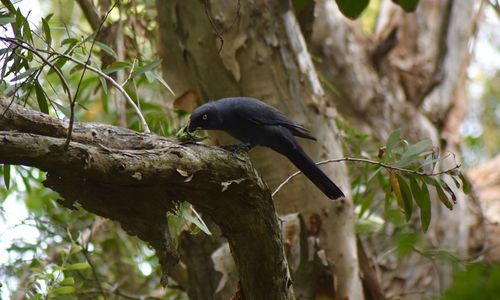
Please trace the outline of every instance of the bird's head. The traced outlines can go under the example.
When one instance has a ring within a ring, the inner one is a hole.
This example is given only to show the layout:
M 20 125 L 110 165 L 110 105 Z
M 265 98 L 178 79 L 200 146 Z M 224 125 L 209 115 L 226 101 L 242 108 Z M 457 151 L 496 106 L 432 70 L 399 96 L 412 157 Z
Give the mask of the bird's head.
M 220 114 L 215 106 L 212 102 L 209 102 L 195 109 L 190 116 L 190 120 L 188 128 L 188 132 L 192 132 L 198 129 L 220 129 L 222 124 L 222 120 Z

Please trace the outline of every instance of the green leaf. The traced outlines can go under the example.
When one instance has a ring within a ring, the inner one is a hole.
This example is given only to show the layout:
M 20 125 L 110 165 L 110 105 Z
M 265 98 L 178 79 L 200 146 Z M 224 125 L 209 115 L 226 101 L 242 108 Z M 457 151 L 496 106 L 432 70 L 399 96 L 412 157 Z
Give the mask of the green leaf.
M 426 158 L 425 162 L 424 160 L 420 166 L 421 168 L 425 167 L 429 165 L 432 165 L 432 169 L 434 169 L 434 165 L 438 162 L 439 162 L 447 158 L 449 156 L 440 156 L 436 158 L 433 157 L 433 155 L 430 155 Z
M 78 245 L 73 247 L 72 246 L 70 253 L 70 255 L 73 255 L 82 251 L 82 247 Z
M 30 27 L 28 21 L 26 20 L 23 25 L 23 36 L 25 40 L 31 43 L 33 43 L 33 39 Z
M 395 165 L 398 167 L 403 167 L 413 163 L 416 162 L 417 158 L 426 150 L 432 146 L 432 143 L 430 139 L 426 139 L 414 144 L 409 146 L 407 150 L 405 151 L 400 159 Z
M 53 65 L 54 67 L 60 71 L 61 71 L 61 69 L 68 60 L 67 58 L 63 57 L 59 57 Z M 49 75 L 56 72 L 55 71 L 54 68 L 50 68 L 47 74 Z
M 7 59 L 1 58 L 4 59 L 3 66 L 0 75 L 0 81 L 3 82 L 3 80 L 6 74 L 9 63 L 8 63 L 10 59 Z M 5 52 L 10 51 L 8 47 Z M 4 94 L 8 94 L 4 91 L 3 90 Z M 12 57 L 12 53 L 11 55 L 8 57 Z M 7 52 L 6 55 L 7 56 L 8 56 Z
M 95 46 L 96 46 L 111 56 L 116 59 L 117 58 L 117 54 L 116 53 L 112 48 L 105 44 L 101 42 L 97 41 L 95 41 Z
M 201 217 L 194 208 L 195 207 L 190 206 L 191 211 L 192 209 L 193 215 L 189 214 L 187 209 L 186 211 L 185 209 L 181 211 L 181 217 L 190 222 L 194 224 L 205 233 L 208 235 L 212 234 L 205 223 L 202 219 Z
M 103 92 L 106 94 L 107 94 L 107 83 L 106 79 L 100 76 L 98 78 L 101 84 Z
M 369 4 L 369 0 L 354 0 L 356 1 L 348 0 L 336 0 L 336 2 L 340 11 L 341 11 L 343 15 L 349 18 L 353 19 L 357 18 L 368 5 Z
M 407 221 L 409 221 L 412 215 L 413 204 L 412 199 L 412 194 L 410 189 L 404 178 L 397 174 L 397 177 L 399 185 L 404 206 L 404 211 L 406 218 Z
M 52 42 L 52 38 L 49 25 L 48 22 L 51 16 L 51 15 L 46 18 L 42 18 L 42 27 L 45 38 L 45 42 L 47 43 L 47 49 L 51 49 L 50 48 Z
M 67 38 L 62 41 L 61 42 L 61 46 L 68 44 L 73 45 L 79 42 L 79 40 L 75 38 Z
M 470 183 L 466 177 L 465 177 L 463 173 L 461 173 L 458 175 L 462 183 L 462 189 L 466 195 L 467 194 L 470 192 Z
M 18 81 L 27 77 L 28 77 L 36 71 L 39 69 L 34 67 L 27 70 L 26 71 L 19 74 L 13 78 L 12 77 L 12 81 Z
M 429 139 L 425 139 L 423 140 L 418 142 L 408 147 L 407 151 L 404 153 L 407 153 L 407 155 L 411 155 L 420 154 L 422 153 L 426 150 L 432 147 L 432 141 Z
M 182 202 L 176 209 L 176 215 L 180 217 L 181 220 L 184 220 L 192 223 L 208 235 L 212 235 L 212 234 L 205 223 L 202 219 L 201 217 L 191 204 L 187 202 Z M 192 212 L 192 215 L 189 213 Z
M 153 72 L 149 72 L 152 76 L 162 84 L 171 94 L 175 96 L 175 94 L 168 84 L 165 82 L 161 76 Z
M 417 181 L 414 176 L 409 176 L 410 185 L 414 199 L 420 209 L 420 216 L 422 228 L 425 233 L 428 229 L 431 218 L 431 208 L 430 195 L 426 184 L 422 181 L 422 187 L 420 187 Z
M 27 194 L 30 194 L 32 191 L 28 176 L 29 176 L 29 172 L 28 175 L 24 176 L 26 175 L 21 174 L 21 176 L 20 176 L 24 184 Z
M 8 164 L 4 164 L 3 169 L 3 175 L 4 183 L 6 187 L 6 189 L 9 189 L 10 187 L 10 165 Z
M 58 103 L 56 102 L 58 101 L 52 101 L 53 104 L 58 107 L 58 108 L 65 116 L 69 118 L 71 114 L 69 108 L 62 105 Z
M 378 232 L 382 229 L 384 224 L 384 220 L 378 216 L 372 215 L 372 216 L 360 218 L 357 218 L 355 223 L 355 227 L 356 233 L 360 234 L 361 233 L 374 233 Z
M 373 202 L 373 200 L 376 194 L 376 192 L 375 190 L 371 190 L 371 191 L 364 195 L 359 198 L 362 198 L 358 201 L 360 210 L 358 215 L 358 219 L 359 218 L 363 217 L 364 213 L 368 210 Z
M 71 286 L 74 285 L 75 282 L 73 277 L 68 277 L 66 278 L 60 282 L 59 283 L 59 284 L 67 286 Z
M 438 196 L 438 197 L 443 204 L 450 210 L 451 210 L 453 209 L 453 205 L 444 191 L 443 188 L 437 180 L 433 179 L 432 182 L 437 192 Z
M 45 19 L 48 23 L 52 17 L 53 17 L 54 13 L 51 13 L 49 14 L 45 17 Z
M 48 103 L 44 92 L 42 87 L 41 86 L 37 80 L 35 83 L 35 89 L 37 101 L 41 112 L 46 113 L 44 114 L 49 114 L 48 107 Z
M 17 9 L 15 12 L 16 17 L 16 21 L 12 24 L 13 30 L 16 36 L 17 37 L 21 36 L 20 35 L 22 25 L 26 20 L 26 19 L 21 12 L 19 8 L 17 8 Z
M 102 70 L 104 73 L 108 75 L 123 69 L 130 67 L 130 63 L 126 62 L 118 61 L 111 63 L 108 67 Z
M 1 3 L 8 9 L 10 13 L 14 14 L 16 11 L 16 10 L 13 4 L 12 4 L 10 0 L 1 0 Z
M 399 258 L 402 258 L 406 256 L 414 250 L 416 245 L 418 241 L 418 235 L 413 232 L 402 232 L 400 233 L 399 233 L 394 237 L 396 245 L 396 252 Z
M 72 270 L 82 270 L 90 268 L 90 265 L 86 263 L 82 262 L 83 263 L 75 263 L 65 267 L 65 270 L 71 271 Z
M 386 151 L 390 154 L 394 148 L 401 139 L 401 129 L 399 128 L 391 132 L 391 134 L 390 134 L 386 144 Z
M 137 77 L 149 71 L 150 71 L 160 65 L 161 61 L 162 60 L 155 60 L 143 66 L 137 70 L 133 72 L 132 71 L 131 77 Z
M 0 26 L 6 25 L 11 23 L 15 22 L 16 18 L 13 16 L 4 16 L 0 17 Z
M 4 55 L 6 53 L 11 49 L 7 48 L 0 48 L 0 55 Z
M 415 11 L 418 4 L 419 0 L 392 0 L 393 2 L 401 7 L 407 12 L 411 12 Z
M 56 288 L 55 288 L 50 291 L 51 294 L 56 295 L 60 295 L 71 294 L 75 292 L 75 288 L 71 286 L 64 286 Z
M 70 75 L 71 75 L 75 73 L 84 69 L 84 66 L 79 64 L 77 65 L 76 65 L 70 69 L 70 73 L 69 71 Z

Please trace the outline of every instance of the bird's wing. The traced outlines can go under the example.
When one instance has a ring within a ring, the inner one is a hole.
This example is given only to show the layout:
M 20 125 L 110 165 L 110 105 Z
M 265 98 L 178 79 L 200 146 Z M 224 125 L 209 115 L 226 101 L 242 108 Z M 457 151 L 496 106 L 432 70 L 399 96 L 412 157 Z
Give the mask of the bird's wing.
M 240 118 L 243 118 L 255 124 L 260 125 L 279 125 L 284 127 L 288 129 L 294 135 L 300 137 L 315 140 L 317 139 L 311 135 L 310 131 L 306 128 L 298 124 L 294 123 L 285 116 L 282 112 L 275 108 L 264 103 L 259 101 L 259 105 L 245 105 L 245 108 L 242 110 L 236 110 L 236 112 Z

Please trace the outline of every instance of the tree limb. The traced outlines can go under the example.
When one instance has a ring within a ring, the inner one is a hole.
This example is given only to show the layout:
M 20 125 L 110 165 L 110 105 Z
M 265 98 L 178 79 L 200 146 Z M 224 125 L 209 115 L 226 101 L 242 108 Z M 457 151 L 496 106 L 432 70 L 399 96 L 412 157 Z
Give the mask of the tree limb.
M 98 29 L 100 25 L 101 21 L 98 10 L 97 9 L 94 5 L 92 1 L 88 0 L 77 0 L 77 2 L 82 10 L 86 18 L 94 31 Z
M 249 299 L 289 299 L 293 297 L 273 202 L 268 188 L 257 174 L 246 156 L 240 157 L 219 148 L 196 144 L 183 144 L 155 135 L 140 133 L 117 127 L 91 123 L 75 123 L 73 138 L 67 150 L 63 150 L 67 123 L 15 104 L 7 111 L 8 101 L 0 96 L 0 136 L 0 163 L 24 165 L 38 168 L 48 173 L 44 185 L 58 192 L 64 198 L 59 202 L 69 208 L 78 203 L 86 210 L 119 222 L 126 231 L 149 243 L 155 248 L 166 280 L 167 273 L 178 260 L 178 255 L 170 240 L 165 213 L 173 207 L 176 201 L 188 201 L 219 225 L 224 236 L 228 239 L 240 276 L 242 294 Z

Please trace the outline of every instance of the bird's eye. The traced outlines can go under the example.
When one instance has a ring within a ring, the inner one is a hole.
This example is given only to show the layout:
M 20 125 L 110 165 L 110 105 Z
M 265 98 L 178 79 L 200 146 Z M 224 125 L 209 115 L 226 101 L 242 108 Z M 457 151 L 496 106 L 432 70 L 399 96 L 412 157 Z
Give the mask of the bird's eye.
M 207 114 L 205 114 L 202 116 L 202 120 L 207 120 L 208 118 Z

